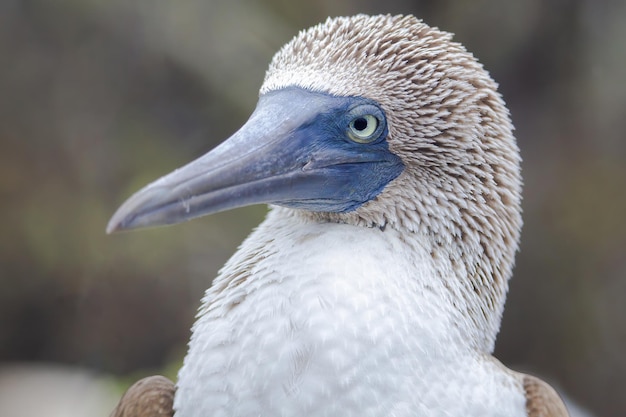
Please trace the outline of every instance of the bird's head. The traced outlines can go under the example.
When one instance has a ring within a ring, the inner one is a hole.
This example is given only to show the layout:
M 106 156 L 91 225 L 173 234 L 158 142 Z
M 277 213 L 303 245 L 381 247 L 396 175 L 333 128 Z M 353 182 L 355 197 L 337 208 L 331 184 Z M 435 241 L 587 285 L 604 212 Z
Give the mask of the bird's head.
M 124 204 L 109 222 L 108 231 L 174 223 L 244 205 L 267 203 L 287 207 L 291 214 L 323 221 L 333 221 L 368 227 L 388 227 L 424 236 L 431 241 L 431 255 L 454 267 L 460 265 L 471 277 L 468 293 L 476 293 L 483 310 L 496 311 L 499 319 L 521 227 L 521 185 L 519 155 L 507 110 L 492 79 L 472 55 L 449 34 L 430 27 L 411 16 L 360 16 L 330 19 L 297 35 L 274 56 L 262 87 L 257 108 L 244 126 L 225 142 L 202 157 L 145 187 Z

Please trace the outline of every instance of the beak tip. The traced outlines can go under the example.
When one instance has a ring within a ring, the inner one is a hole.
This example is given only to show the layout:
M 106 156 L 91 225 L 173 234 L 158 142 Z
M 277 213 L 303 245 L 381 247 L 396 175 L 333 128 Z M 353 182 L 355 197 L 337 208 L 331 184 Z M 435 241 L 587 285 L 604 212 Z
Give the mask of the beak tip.
M 117 225 L 113 224 L 110 221 L 106 228 L 106 234 L 111 234 L 117 231 L 118 229 Z
M 137 216 L 133 215 L 133 211 L 129 211 L 126 206 L 128 204 L 124 204 L 115 212 L 109 221 L 106 227 L 106 234 L 112 234 L 118 232 L 128 230 L 137 227 Z
M 154 225 L 146 217 L 146 213 L 149 212 L 153 202 L 153 198 L 155 194 L 154 190 L 149 186 L 138 192 L 123 203 L 117 210 L 110 219 L 106 228 L 106 233 L 111 234 L 117 232 L 124 231 L 140 227 L 144 227 Z
M 126 227 L 124 227 L 124 223 L 123 219 L 119 219 L 117 215 L 114 215 L 110 220 L 107 225 L 106 228 L 106 234 L 111 234 L 126 229 Z

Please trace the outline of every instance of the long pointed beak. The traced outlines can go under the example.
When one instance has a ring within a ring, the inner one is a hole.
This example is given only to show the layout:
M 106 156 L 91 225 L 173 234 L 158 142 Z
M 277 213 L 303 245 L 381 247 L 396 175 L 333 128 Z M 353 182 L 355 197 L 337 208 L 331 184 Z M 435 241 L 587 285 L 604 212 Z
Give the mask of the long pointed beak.
M 233 208 L 260 203 L 274 203 L 320 211 L 346 211 L 372 197 L 356 188 L 347 175 L 361 170 L 363 164 L 381 163 L 381 152 L 361 152 L 359 148 L 342 146 L 327 146 L 327 129 L 319 129 L 313 121 L 336 107 L 336 97 L 293 88 L 267 94 L 261 97 L 255 111 L 245 125 L 229 139 L 202 157 L 148 185 L 126 201 L 111 218 L 107 228 L 108 233 L 121 230 L 178 223 L 193 218 Z M 398 163 L 392 157 L 390 163 Z

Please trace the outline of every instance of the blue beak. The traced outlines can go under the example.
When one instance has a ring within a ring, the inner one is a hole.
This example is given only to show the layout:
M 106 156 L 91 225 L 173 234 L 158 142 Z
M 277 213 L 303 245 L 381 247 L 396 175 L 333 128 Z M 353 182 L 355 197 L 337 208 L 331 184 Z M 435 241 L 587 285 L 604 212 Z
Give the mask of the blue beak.
M 268 203 L 312 211 L 348 212 L 376 197 L 388 183 L 399 175 L 403 168 L 400 158 L 389 151 L 386 140 L 387 130 L 384 113 L 374 101 L 358 97 L 338 97 L 297 88 L 289 88 L 268 93 L 261 97 L 255 111 L 245 125 L 231 137 L 213 150 L 196 160 L 145 187 L 130 198 L 118 209 L 108 224 L 107 232 L 151 226 L 174 224 L 197 217 L 233 208 L 262 203 Z

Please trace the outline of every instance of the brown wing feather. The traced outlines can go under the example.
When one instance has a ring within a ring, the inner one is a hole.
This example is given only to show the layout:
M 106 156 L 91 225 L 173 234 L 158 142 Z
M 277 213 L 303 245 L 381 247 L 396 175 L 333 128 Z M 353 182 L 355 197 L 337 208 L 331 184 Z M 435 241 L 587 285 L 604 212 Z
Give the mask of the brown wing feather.
M 564 403 L 556 391 L 548 384 L 540 379 L 530 375 L 523 375 L 523 385 L 526 397 L 526 408 L 528 417 L 570 417 Z
M 117 406 L 109 417 L 172 417 L 174 413 L 173 406 L 173 401 L 175 389 L 175 385 L 168 379 L 162 376 L 157 375 L 144 378 L 132 385 L 125 393 L 120 400 Z

